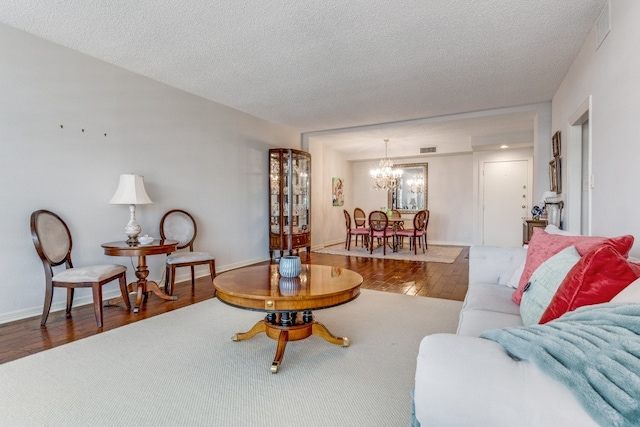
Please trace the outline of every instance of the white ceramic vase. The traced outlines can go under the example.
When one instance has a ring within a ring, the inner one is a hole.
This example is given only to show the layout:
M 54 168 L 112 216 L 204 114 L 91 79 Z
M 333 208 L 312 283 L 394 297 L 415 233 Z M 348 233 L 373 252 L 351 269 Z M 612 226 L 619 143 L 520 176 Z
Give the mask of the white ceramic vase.
M 289 278 L 298 277 L 301 271 L 301 262 L 299 256 L 284 256 L 280 258 L 279 268 L 280 276 Z

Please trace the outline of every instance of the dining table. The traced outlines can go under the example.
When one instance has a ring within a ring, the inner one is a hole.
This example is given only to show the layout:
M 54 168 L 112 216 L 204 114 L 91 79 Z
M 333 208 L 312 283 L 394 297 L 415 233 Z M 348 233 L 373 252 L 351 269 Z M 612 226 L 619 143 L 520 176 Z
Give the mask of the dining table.
M 136 291 L 136 303 L 134 307 L 134 312 L 138 313 L 141 305 L 148 297 L 150 292 L 165 300 L 169 301 L 178 300 L 177 296 L 168 295 L 162 291 L 155 281 L 147 280 L 149 270 L 146 261 L 146 256 L 155 255 L 168 254 L 176 251 L 179 242 L 174 240 L 162 239 L 155 240 L 147 244 L 137 243 L 132 244 L 122 241 L 105 243 L 101 245 L 104 250 L 105 255 L 112 256 L 131 257 L 138 256 L 138 263 L 135 273 L 137 281 L 129 284 L 128 287 L 129 292 Z M 119 297 L 107 302 L 110 306 L 118 301 L 123 297 Z
M 392 228 L 394 233 L 402 226 L 407 219 L 406 218 L 398 217 L 388 217 L 388 221 Z M 392 246 L 391 247 L 394 253 L 398 251 L 398 245 L 397 238 L 394 237 Z

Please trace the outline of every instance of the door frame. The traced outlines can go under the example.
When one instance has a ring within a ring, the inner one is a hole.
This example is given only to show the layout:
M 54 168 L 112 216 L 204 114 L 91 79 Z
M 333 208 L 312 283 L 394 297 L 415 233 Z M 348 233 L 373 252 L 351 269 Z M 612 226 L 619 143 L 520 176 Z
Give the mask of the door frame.
M 485 210 L 484 208 L 485 202 L 484 188 L 485 180 L 484 176 L 485 164 L 489 163 L 508 162 L 520 162 L 525 161 L 527 165 L 527 202 L 529 205 L 528 211 L 532 207 L 535 202 L 533 199 L 533 157 L 514 157 L 512 158 L 506 158 L 484 159 L 479 161 L 478 170 L 479 174 L 478 181 L 478 212 L 480 213 L 479 218 L 479 240 L 480 244 L 484 244 L 485 239 L 484 220 Z
M 568 139 L 566 159 L 566 169 L 567 189 L 564 195 L 565 201 L 565 229 L 576 234 L 581 234 L 582 194 L 582 124 L 587 121 L 589 130 L 587 159 L 589 182 L 587 194 L 588 235 L 592 235 L 592 199 L 593 183 L 592 160 L 592 96 L 590 95 L 570 117 L 567 124 L 568 128 Z

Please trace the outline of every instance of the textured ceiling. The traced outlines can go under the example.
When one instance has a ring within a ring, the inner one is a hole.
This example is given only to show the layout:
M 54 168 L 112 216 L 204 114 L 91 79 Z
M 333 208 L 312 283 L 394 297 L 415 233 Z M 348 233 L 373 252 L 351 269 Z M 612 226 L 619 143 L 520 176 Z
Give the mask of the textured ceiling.
M 302 132 L 343 128 L 432 117 L 549 101 L 607 0 L 431 0 L 415 1 L 393 0 L 279 0 L 267 1 L 229 0 L 65 0 L 1 0 L 0 21 L 4 23 L 186 91 Z

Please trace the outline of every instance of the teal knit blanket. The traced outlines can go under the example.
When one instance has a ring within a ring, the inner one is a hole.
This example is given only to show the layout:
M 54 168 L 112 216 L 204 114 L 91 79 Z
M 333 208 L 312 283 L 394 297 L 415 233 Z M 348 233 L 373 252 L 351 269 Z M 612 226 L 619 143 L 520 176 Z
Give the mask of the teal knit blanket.
M 604 426 L 640 426 L 640 304 L 609 303 L 580 308 L 544 325 L 488 330 L 480 336 L 500 343 L 511 356 L 521 360 L 528 360 L 548 375 L 568 387 L 588 414 L 598 423 Z

